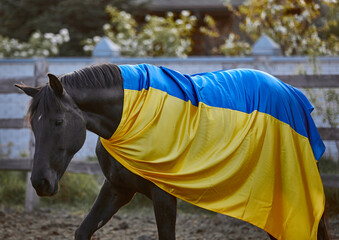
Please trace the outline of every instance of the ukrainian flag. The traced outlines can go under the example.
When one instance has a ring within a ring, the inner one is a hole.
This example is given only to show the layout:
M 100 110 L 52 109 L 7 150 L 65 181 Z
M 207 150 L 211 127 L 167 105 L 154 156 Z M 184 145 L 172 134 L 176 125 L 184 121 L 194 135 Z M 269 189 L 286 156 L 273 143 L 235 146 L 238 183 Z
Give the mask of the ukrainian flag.
M 110 139 L 101 139 L 102 144 L 111 155 L 130 171 L 150 181 L 174 196 L 206 209 L 247 221 L 265 230 L 278 239 L 316 239 L 318 225 L 324 209 L 324 195 L 322 183 L 316 163 L 322 155 L 325 148 L 310 114 L 314 107 L 300 91 L 261 71 L 242 69 L 190 75 L 185 75 L 167 68 L 143 64 L 119 66 L 123 78 L 124 94 L 123 116 L 117 130 Z

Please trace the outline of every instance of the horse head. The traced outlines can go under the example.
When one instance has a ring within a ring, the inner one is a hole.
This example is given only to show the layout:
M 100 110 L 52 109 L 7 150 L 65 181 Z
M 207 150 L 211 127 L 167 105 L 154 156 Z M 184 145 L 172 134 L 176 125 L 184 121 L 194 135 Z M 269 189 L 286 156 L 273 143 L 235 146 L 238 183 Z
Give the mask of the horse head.
M 32 98 L 29 110 L 29 117 L 30 123 L 35 139 L 35 148 L 32 171 L 31 180 L 33 186 L 39 196 L 51 196 L 56 194 L 59 189 L 58 183 L 65 171 L 75 153 L 81 149 L 86 137 L 86 121 L 81 111 L 70 96 L 68 95 L 61 82 L 54 74 L 48 74 L 49 82 L 46 86 L 38 88 L 15 84 L 15 86 Z

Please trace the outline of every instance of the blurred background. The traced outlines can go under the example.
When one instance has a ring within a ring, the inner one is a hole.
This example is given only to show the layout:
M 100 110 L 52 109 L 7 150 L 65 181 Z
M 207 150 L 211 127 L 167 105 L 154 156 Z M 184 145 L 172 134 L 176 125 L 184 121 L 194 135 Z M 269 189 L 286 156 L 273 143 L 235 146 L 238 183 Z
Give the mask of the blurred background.
M 7 226 L 4 219 L 20 214 L 25 210 L 29 212 L 45 209 L 56 209 L 65 208 L 80 215 L 87 211 L 93 202 L 100 188 L 103 178 L 97 165 L 94 150 L 97 136 L 89 132 L 84 146 L 73 161 L 82 164 L 81 170 L 77 170 L 75 165 L 70 167 L 70 173 L 66 173 L 61 183 L 61 191 L 57 196 L 38 200 L 27 179 L 27 173 L 30 169 L 32 152 L 34 141 L 25 118 L 29 98 L 14 88 L 12 84 L 23 82 L 34 87 L 47 82 L 46 73 L 63 74 L 95 63 L 110 62 L 116 64 L 130 64 L 147 63 L 165 66 L 187 74 L 236 68 L 253 68 L 265 71 L 278 77 L 303 91 L 315 107 L 313 116 L 327 147 L 325 155 L 320 161 L 320 170 L 324 180 L 330 224 L 335 229 L 331 235 L 339 238 L 339 129 L 339 2 L 335 0 L 282 0 L 184 0 L 43 0 L 0 0 L 0 225 Z M 150 203 L 143 197 L 138 195 L 126 209 L 145 209 L 149 213 Z M 188 213 L 210 214 L 180 201 L 179 210 Z M 16 239 L 17 235 L 11 233 L 6 238 L 0 234 L 5 239 Z M 240 239 L 244 239 L 251 235 L 242 233 Z M 240 233 L 249 227 L 240 225 Z M 56 235 L 54 239 L 63 239 L 64 235 Z M 207 233 L 210 226 L 204 229 L 200 234 Z M 146 239 L 153 239 L 151 232 Z M 29 236 L 38 236 L 36 231 Z M 219 239 L 215 235 L 208 239 Z M 133 239 L 127 236 L 120 239 Z M 105 239 L 103 233 L 100 239 Z

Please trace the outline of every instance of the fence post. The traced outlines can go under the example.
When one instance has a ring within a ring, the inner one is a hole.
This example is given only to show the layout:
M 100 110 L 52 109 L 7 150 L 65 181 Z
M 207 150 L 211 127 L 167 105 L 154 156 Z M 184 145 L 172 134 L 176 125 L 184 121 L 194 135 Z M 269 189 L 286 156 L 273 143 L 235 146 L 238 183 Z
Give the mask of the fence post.
M 120 50 L 119 46 L 114 43 L 107 37 L 103 37 L 101 40 L 94 48 L 92 55 L 94 59 L 94 62 L 99 64 L 100 63 L 110 62 L 110 59 L 113 58 L 119 58 L 120 56 Z
M 252 47 L 252 54 L 254 57 L 254 67 L 257 69 L 264 70 L 270 72 L 272 71 L 271 67 L 271 57 L 274 56 L 278 56 L 282 53 L 281 52 L 280 46 L 269 37 L 267 35 L 263 34 L 254 44 Z
M 26 188 L 25 205 L 25 210 L 29 212 L 31 212 L 34 210 L 39 207 L 39 198 L 36 193 L 34 188 L 33 187 L 30 180 L 31 175 L 31 171 L 27 172 Z M 48 72 L 48 62 L 44 59 L 38 59 L 35 61 L 34 70 L 34 86 L 38 86 L 45 82 L 46 76 Z M 33 133 L 31 131 L 30 135 L 30 139 L 29 148 L 30 157 L 32 160 L 34 156 L 34 152 L 35 144 Z

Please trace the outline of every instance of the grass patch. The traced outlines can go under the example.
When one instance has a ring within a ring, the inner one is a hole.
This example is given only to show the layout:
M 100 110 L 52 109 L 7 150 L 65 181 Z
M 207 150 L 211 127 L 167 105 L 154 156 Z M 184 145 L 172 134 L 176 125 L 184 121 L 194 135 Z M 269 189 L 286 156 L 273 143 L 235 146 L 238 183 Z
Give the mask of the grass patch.
M 18 205 L 24 205 L 25 199 L 25 195 L 27 172 L 9 171 L 0 171 L 0 204 L 3 205 L 15 206 Z
M 45 207 L 49 207 L 53 205 L 57 205 L 61 204 L 70 207 L 75 207 L 88 208 L 92 205 L 96 198 L 100 190 L 103 181 L 103 177 L 101 176 L 85 174 L 65 173 L 60 182 L 60 191 L 55 196 L 49 197 L 45 197 L 41 198 L 41 205 Z
M 40 198 L 40 205 L 43 207 L 51 207 L 62 204 L 63 206 L 70 207 L 74 207 L 89 208 L 93 203 L 100 190 L 103 180 L 102 176 L 91 175 L 85 174 L 65 173 L 60 182 L 60 190 L 58 194 L 52 197 L 46 197 Z M 0 171 L 0 205 L 4 205 L 12 207 L 23 207 L 25 203 L 25 196 L 27 172 L 9 171 Z

